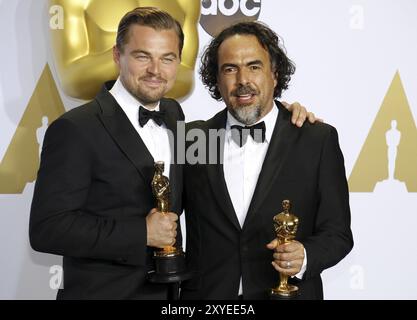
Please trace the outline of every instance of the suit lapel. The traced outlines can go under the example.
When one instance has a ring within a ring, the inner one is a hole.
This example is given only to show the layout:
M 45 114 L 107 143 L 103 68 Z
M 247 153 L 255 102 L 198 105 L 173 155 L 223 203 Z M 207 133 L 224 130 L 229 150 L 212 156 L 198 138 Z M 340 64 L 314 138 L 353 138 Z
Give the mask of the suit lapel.
M 279 114 L 263 164 L 248 211 L 243 227 L 243 229 L 248 225 L 250 225 L 250 220 L 254 218 L 261 207 L 273 184 L 273 182 L 281 172 L 283 163 L 287 156 L 288 152 L 296 137 L 296 135 L 289 134 L 291 130 L 294 130 L 289 119 L 290 113 L 276 100 L 276 104 L 279 109 Z M 278 213 L 281 204 L 277 203 L 277 211 Z
M 215 129 L 219 130 L 223 129 L 222 139 L 215 144 L 207 142 L 208 149 L 207 150 L 207 155 L 210 155 L 210 144 L 214 144 L 212 147 L 216 149 L 217 155 L 217 159 L 216 164 L 210 164 L 206 165 L 209 180 L 212 191 L 220 208 L 221 208 L 225 214 L 235 227 L 239 230 L 241 229 L 235 210 L 228 191 L 224 175 L 223 165 L 223 161 L 222 157 L 224 148 L 224 134 L 226 125 L 227 113 L 227 109 L 225 109 L 207 122 L 207 129 Z M 208 130 L 205 133 L 208 140 L 210 136 Z
M 153 166 L 154 160 L 140 136 L 134 128 L 125 114 L 106 87 L 111 86 L 110 82 L 106 84 L 96 98 L 103 112 L 99 116 L 99 117 L 105 127 L 121 150 L 137 169 L 140 174 L 149 185 L 150 186 L 154 171 Z

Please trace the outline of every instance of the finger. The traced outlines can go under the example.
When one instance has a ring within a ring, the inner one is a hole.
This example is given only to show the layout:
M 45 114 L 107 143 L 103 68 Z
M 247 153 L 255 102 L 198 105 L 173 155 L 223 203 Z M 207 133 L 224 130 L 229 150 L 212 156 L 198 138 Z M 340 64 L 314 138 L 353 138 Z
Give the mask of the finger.
M 297 252 L 301 250 L 302 250 L 303 247 L 298 245 L 294 245 L 290 243 L 285 243 L 287 244 L 282 244 L 276 247 L 275 250 L 276 253 L 290 253 L 292 254 Z
M 165 242 L 167 246 L 173 245 L 176 241 L 176 236 L 175 238 L 174 234 L 171 234 L 170 236 L 165 239 Z
M 282 274 L 288 275 L 289 276 L 293 276 L 297 274 L 296 269 L 294 268 L 289 269 L 285 268 L 281 268 L 275 261 L 272 261 L 272 264 L 275 270 Z
M 160 223 L 161 228 L 165 233 L 172 232 L 176 229 L 173 228 L 173 225 L 171 221 L 164 220 L 163 219 Z
M 294 256 L 294 254 L 290 253 L 275 253 L 271 256 L 275 259 L 273 260 L 278 263 L 282 268 L 286 268 L 290 265 L 294 265 L 292 264 L 295 263 L 301 259 L 299 258 L 293 258 Z M 289 262 L 290 264 L 287 263 Z
M 169 217 L 171 221 L 177 221 L 178 219 L 178 215 L 176 213 L 170 212 L 168 212 L 166 213 L 168 217 Z
M 280 253 L 290 252 L 294 250 L 290 250 L 291 248 L 292 247 L 287 247 L 291 244 L 289 243 L 279 244 L 275 249 L 275 252 Z
M 274 253 L 273 256 L 274 260 L 279 261 L 289 261 L 293 260 L 293 254 L 289 253 Z
M 308 112 L 308 116 L 307 116 L 310 123 L 312 123 L 312 124 L 316 122 L 324 122 L 324 120 L 320 118 L 317 118 L 314 113 L 310 112 Z
M 273 254 L 273 258 L 278 261 L 296 261 L 301 260 L 301 262 L 304 258 L 304 252 L 300 250 L 295 251 L 290 253 L 275 253 Z
M 283 254 L 275 253 L 273 256 L 274 261 L 279 264 L 282 268 L 295 267 L 297 268 L 302 266 L 304 258 L 305 257 L 301 254 L 289 254 L 287 253 Z
M 175 237 L 175 232 L 173 231 L 169 231 L 165 233 L 164 236 L 164 240 L 168 245 Z
M 292 241 L 287 243 L 282 244 L 281 246 L 277 247 L 276 252 L 294 252 L 298 250 L 302 250 L 304 247 L 301 243 L 295 240 Z
M 164 244 L 163 247 L 169 246 L 173 246 L 174 242 L 175 244 L 175 239 L 171 238 L 167 239 L 165 242 L 164 240 Z
M 295 262 L 291 261 L 285 260 L 287 261 L 275 261 L 281 269 L 290 269 L 294 267 L 294 263 Z
M 274 253 L 273 255 L 273 259 L 277 261 L 281 261 L 285 259 L 282 258 L 282 254 L 280 253 Z
M 273 261 L 282 269 L 298 269 L 301 267 L 302 263 L 303 260 L 299 259 L 291 260 L 293 259 L 287 259 L 285 260 L 281 259 L 277 259 L 274 255 L 274 259 Z
M 302 113 L 302 108 L 300 104 L 298 103 L 294 103 L 291 105 L 293 110 L 292 111 L 292 115 L 291 120 L 293 124 L 297 124 L 296 123 L 300 116 L 301 111 Z
M 296 125 L 301 128 L 304 123 L 306 119 L 307 113 L 307 112 L 306 108 L 301 106 L 299 115 L 297 119 Z
M 266 245 L 268 249 L 272 249 L 271 250 L 275 249 L 278 245 L 278 241 L 277 239 L 273 239 L 271 242 Z
M 296 240 L 294 240 L 289 243 L 289 247 L 288 248 L 291 253 L 291 251 L 295 251 L 299 250 L 304 251 L 304 247 L 302 243 Z
M 316 120 L 316 118 L 313 112 L 308 112 L 307 115 L 307 117 L 310 123 L 314 124 Z
M 274 261 L 272 261 L 272 264 L 275 270 L 279 272 L 280 272 L 280 270 L 277 263 Z

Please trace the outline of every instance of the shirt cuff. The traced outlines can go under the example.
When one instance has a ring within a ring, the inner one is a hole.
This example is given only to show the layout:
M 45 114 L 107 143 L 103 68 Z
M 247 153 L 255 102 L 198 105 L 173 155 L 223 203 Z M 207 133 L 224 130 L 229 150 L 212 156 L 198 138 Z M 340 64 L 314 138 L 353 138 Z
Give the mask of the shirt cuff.
M 304 249 L 304 258 L 302 266 L 300 272 L 295 275 L 295 277 L 296 277 L 301 280 L 302 279 L 304 274 L 306 270 L 307 262 L 307 256 L 305 248 Z

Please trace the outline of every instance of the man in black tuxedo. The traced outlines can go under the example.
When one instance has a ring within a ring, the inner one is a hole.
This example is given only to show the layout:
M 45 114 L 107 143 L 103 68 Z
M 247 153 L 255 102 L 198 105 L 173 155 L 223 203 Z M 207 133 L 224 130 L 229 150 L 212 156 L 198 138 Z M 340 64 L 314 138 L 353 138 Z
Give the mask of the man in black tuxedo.
M 154 8 L 138 8 L 125 15 L 119 25 L 116 45 L 114 49 L 114 59 L 120 71 L 120 75 L 116 82 L 107 82 L 93 101 L 64 114 L 49 127 L 44 140 L 42 156 L 32 204 L 30 222 L 30 243 L 35 250 L 54 254 L 63 255 L 64 289 L 58 291 L 58 299 L 167 299 L 166 285 L 147 284 L 146 275 L 152 264 L 153 250 L 175 243 L 178 216 L 182 211 L 182 166 L 170 165 L 172 155 L 168 130 L 175 132 L 177 121 L 184 121 L 184 116 L 181 107 L 175 100 L 163 98 L 164 94 L 172 88 L 180 61 L 184 36 L 180 25 L 168 14 Z M 154 173 L 154 161 L 165 161 L 165 175 L 169 176 L 172 188 L 171 199 L 171 211 L 165 215 L 156 211 L 150 183 Z
M 188 132 L 203 130 L 208 143 L 203 143 L 198 138 L 188 143 L 196 150 L 197 163 L 188 163 L 185 168 L 184 191 L 187 234 L 187 258 L 190 267 L 200 271 L 200 276 L 183 284 L 182 299 L 268 299 L 268 291 L 280 281 L 278 271 L 291 276 L 289 281 L 299 286 L 299 299 L 323 299 L 321 272 L 339 262 L 352 249 L 353 241 L 350 225 L 349 195 L 345 173 L 343 156 L 339 147 L 336 129 L 324 123 L 311 124 L 307 123 L 300 129 L 291 124 L 290 114 L 277 99 L 287 87 L 295 68 L 284 52 L 275 33 L 265 25 L 257 22 L 244 22 L 226 28 L 210 43 L 203 56 L 200 72 L 204 83 L 214 99 L 225 101 L 226 108 L 207 121 L 196 121 L 187 125 Z M 292 201 L 294 214 L 299 217 L 300 222 L 296 238 L 292 243 L 278 246 L 274 231 L 273 216 L 282 211 L 281 203 L 285 199 Z
M 180 24 L 167 13 L 157 8 L 136 8 L 125 15 L 119 25 L 113 56 L 121 74 L 116 82 L 107 82 L 93 101 L 66 113 L 50 125 L 45 136 L 41 160 L 32 204 L 30 222 L 30 243 L 35 250 L 63 256 L 64 289 L 58 291 L 58 299 L 167 299 L 167 289 L 165 285 L 150 284 L 146 280 L 147 273 L 152 267 L 153 250 L 181 241 L 180 231 L 177 236 L 177 219 L 182 210 L 183 173 L 182 166 L 173 161 L 177 121 L 184 121 L 184 115 L 180 106 L 175 100 L 162 97 L 173 87 L 183 48 L 184 37 Z M 154 172 L 154 162 L 159 160 L 166 162 L 164 174 L 169 177 L 171 188 L 171 212 L 166 215 L 157 212 L 151 186 L 151 182 Z M 294 121 L 303 122 L 307 115 L 312 122 L 315 117 L 297 103 L 287 107 L 294 112 Z M 173 133 L 174 139 L 169 139 L 169 132 Z

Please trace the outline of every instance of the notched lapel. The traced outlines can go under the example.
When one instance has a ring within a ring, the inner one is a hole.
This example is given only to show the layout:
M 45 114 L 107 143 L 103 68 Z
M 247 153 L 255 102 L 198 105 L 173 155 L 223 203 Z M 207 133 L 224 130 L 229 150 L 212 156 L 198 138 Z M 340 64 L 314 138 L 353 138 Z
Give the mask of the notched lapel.
M 96 99 L 102 109 L 102 113 L 98 115 L 104 126 L 112 137 L 121 150 L 133 164 L 144 179 L 150 185 L 153 176 L 154 170 L 153 166 L 154 160 L 140 136 L 134 128 L 125 114 L 111 94 L 104 87 Z
M 220 158 L 223 153 L 224 145 L 224 140 L 216 143 L 217 156 L 217 160 L 216 164 L 206 164 L 208 176 L 213 193 L 219 206 L 235 227 L 239 230 L 241 229 L 235 210 L 228 191 L 224 175 L 223 164 L 223 159 Z M 209 135 L 208 128 L 220 130 L 226 128 L 227 110 L 222 111 L 212 119 L 208 121 L 206 130 L 207 144 L 207 156 L 210 150 L 208 140 Z M 208 162 L 209 156 L 208 155 L 207 160 Z

